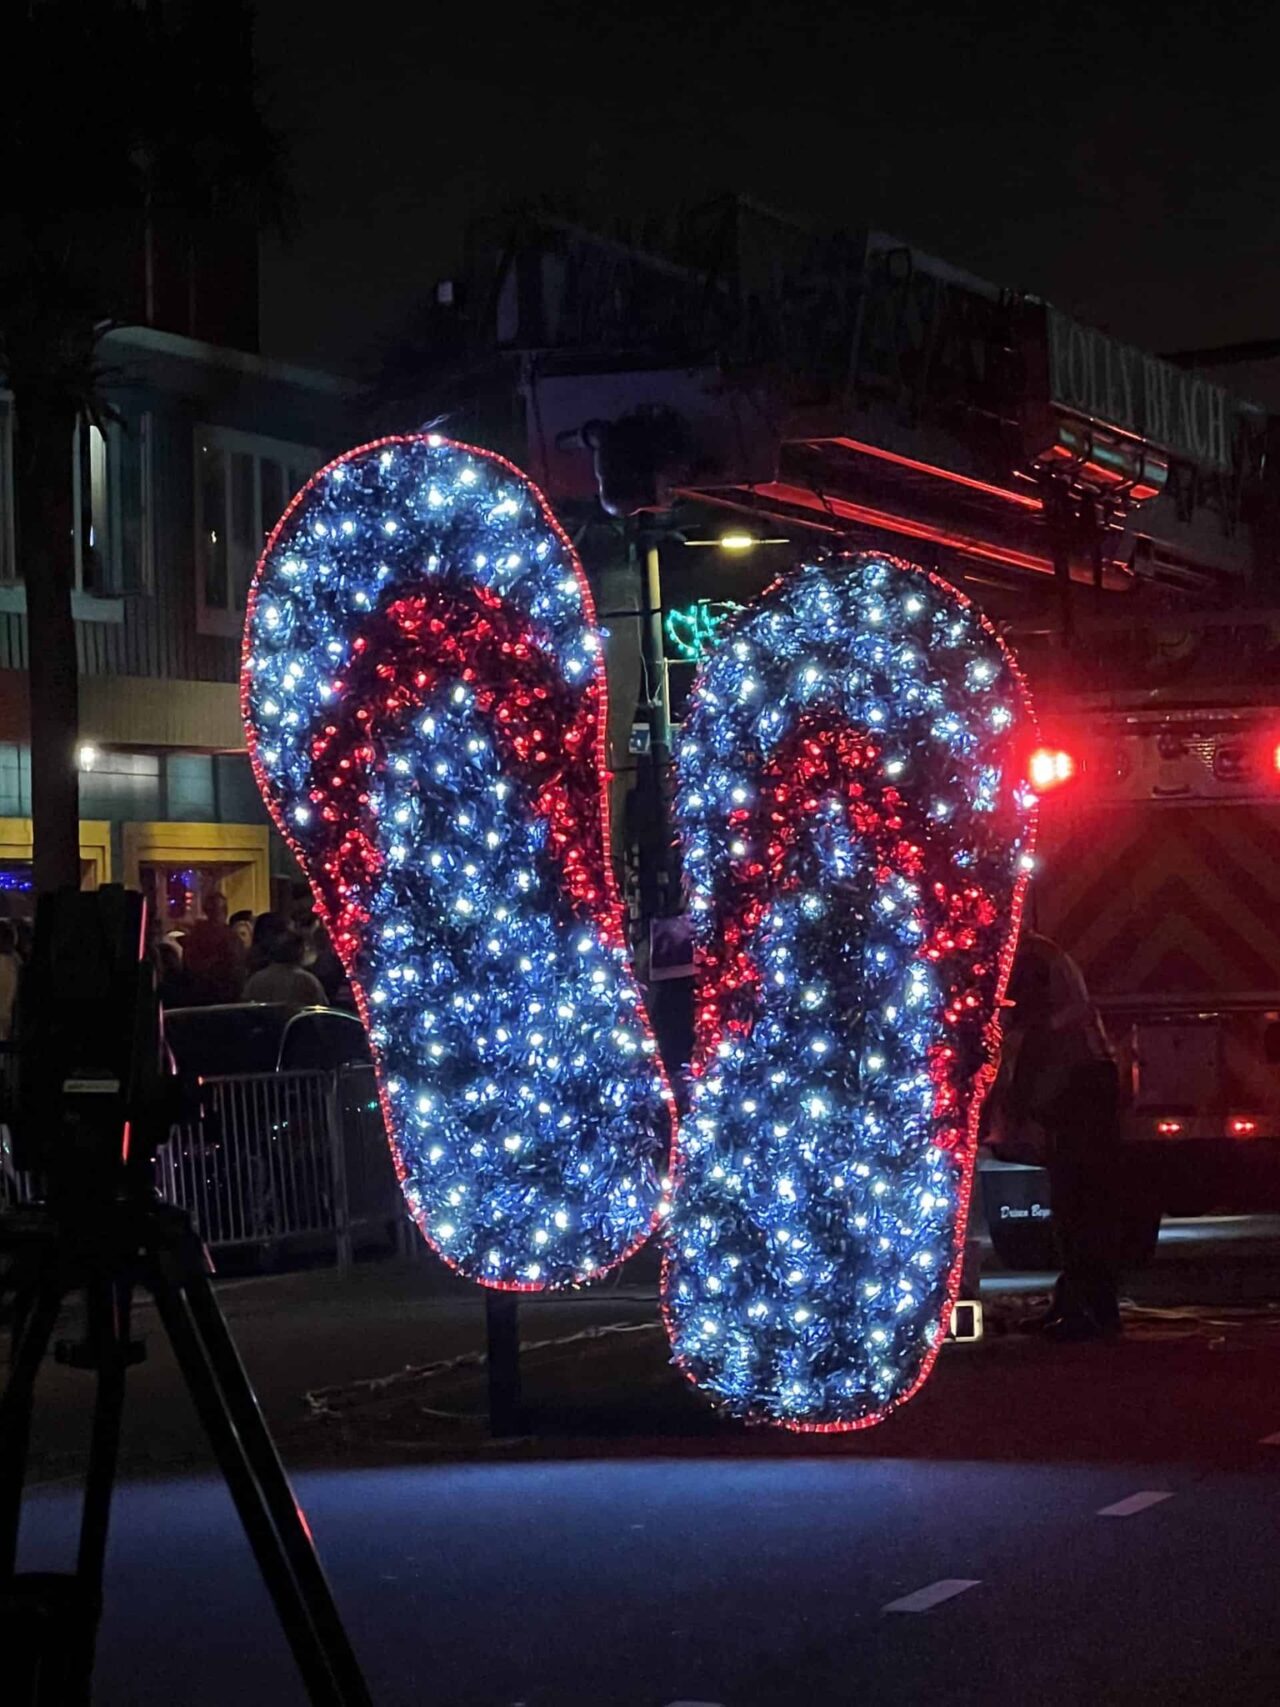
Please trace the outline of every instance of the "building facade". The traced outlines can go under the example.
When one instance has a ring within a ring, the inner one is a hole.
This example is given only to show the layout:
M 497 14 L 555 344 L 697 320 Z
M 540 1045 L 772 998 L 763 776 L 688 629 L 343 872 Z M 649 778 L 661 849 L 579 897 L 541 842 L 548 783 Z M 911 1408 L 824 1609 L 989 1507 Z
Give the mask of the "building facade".
M 81 695 L 80 764 L 82 877 L 91 887 L 111 879 L 144 889 L 157 911 L 176 925 L 198 914 L 204 893 L 220 888 L 234 909 L 266 910 L 296 873 L 287 850 L 269 827 L 245 754 L 237 682 L 246 590 L 266 534 L 308 474 L 348 442 L 349 387 L 330 376 L 148 326 L 112 330 L 100 343 L 106 410 L 100 425 L 82 424 L 68 450 L 67 476 L 73 491 L 75 614 Z M 31 907 L 30 761 L 25 600 L 20 532 L 13 504 L 13 446 L 21 425 L 0 391 L 0 913 L 23 914 Z

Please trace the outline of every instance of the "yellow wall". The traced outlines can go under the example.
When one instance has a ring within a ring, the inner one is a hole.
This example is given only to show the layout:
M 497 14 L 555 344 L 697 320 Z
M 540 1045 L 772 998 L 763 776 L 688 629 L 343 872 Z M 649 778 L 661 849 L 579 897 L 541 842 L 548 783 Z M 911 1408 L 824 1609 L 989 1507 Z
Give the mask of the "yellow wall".
M 84 887 L 92 890 L 111 880 L 111 824 L 106 821 L 82 821 L 80 825 L 80 857 L 90 868 L 84 879 Z M 0 818 L 0 860 L 30 861 L 33 853 L 33 832 L 31 818 Z
M 247 909 L 257 914 L 269 910 L 271 903 L 269 856 L 269 833 L 266 826 L 230 824 L 145 822 L 122 825 L 123 854 L 122 879 L 126 886 L 138 887 L 141 863 L 151 861 L 186 865 L 225 864 L 234 868 L 228 872 L 222 886 L 231 912 Z

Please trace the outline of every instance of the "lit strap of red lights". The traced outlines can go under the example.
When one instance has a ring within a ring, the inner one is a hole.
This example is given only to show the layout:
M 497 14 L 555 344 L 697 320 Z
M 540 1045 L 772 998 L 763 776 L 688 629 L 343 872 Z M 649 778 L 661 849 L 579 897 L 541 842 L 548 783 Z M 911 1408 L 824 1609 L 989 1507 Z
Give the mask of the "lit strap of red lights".
M 401 735 L 441 682 L 466 684 L 490 726 L 505 777 L 524 792 L 532 812 L 548 821 L 548 840 L 573 901 L 589 912 L 608 945 L 621 941 L 621 926 L 611 905 L 601 828 L 601 779 L 597 736 L 599 689 L 595 678 L 573 690 L 523 614 L 483 587 L 441 586 L 400 598 L 371 617 L 352 645 L 352 663 L 333 685 L 333 709 L 311 748 L 317 781 L 309 796 L 323 827 L 314 845 L 339 953 L 347 960 L 368 917 L 367 896 L 384 859 L 377 846 L 378 826 L 370 810 L 370 786 L 390 743 Z
M 802 888 L 823 889 L 829 901 L 839 901 L 840 886 L 820 871 L 820 829 L 832 800 L 840 803 L 847 826 L 867 856 L 877 887 L 897 877 L 917 880 L 927 864 L 936 868 L 933 840 L 952 841 L 955 827 L 932 825 L 921 808 L 883 778 L 875 738 L 826 716 L 804 716 L 761 772 L 753 800 L 730 813 L 729 828 L 760 853 L 733 861 L 699 984 L 695 1075 L 705 1071 L 726 1036 L 749 1034 L 761 1010 L 762 971 L 753 941 L 774 897 Z M 936 882 L 924 889 L 915 914 L 926 934 L 917 954 L 930 962 L 944 996 L 942 1017 L 952 1036 L 930 1048 L 928 1066 L 934 1089 L 935 1141 L 945 1148 L 962 1143 L 962 1088 L 985 1061 L 984 1026 L 975 1023 L 993 1006 L 999 968 L 993 929 L 1000 921 L 993 898 L 972 882 Z M 862 883 L 859 894 L 847 896 L 851 916 L 846 928 L 860 929 L 855 916 L 871 897 Z M 980 954 L 986 940 L 993 952 Z

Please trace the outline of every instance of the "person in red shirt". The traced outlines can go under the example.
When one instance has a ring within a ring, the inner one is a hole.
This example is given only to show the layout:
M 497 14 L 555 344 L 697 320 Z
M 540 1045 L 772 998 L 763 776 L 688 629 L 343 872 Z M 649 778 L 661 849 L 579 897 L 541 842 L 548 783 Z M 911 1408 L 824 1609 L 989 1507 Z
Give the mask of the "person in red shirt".
M 227 898 L 215 891 L 205 896 L 203 917 L 186 933 L 183 943 L 183 964 L 191 984 L 191 1001 L 196 1004 L 232 1003 L 240 1000 L 246 975 L 245 952 L 240 938 L 228 922 Z

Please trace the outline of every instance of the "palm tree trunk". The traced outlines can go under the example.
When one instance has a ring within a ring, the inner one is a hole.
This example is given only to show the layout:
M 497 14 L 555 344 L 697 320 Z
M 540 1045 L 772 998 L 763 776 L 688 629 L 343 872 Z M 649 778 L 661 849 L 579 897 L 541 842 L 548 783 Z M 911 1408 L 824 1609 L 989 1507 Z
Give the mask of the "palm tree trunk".
M 79 792 L 77 751 L 79 712 L 76 636 L 71 604 L 74 560 L 71 465 L 71 449 L 75 418 L 73 411 L 18 392 L 15 396 L 15 478 L 19 560 L 26 588 L 34 865 L 36 893 L 80 883 Z

